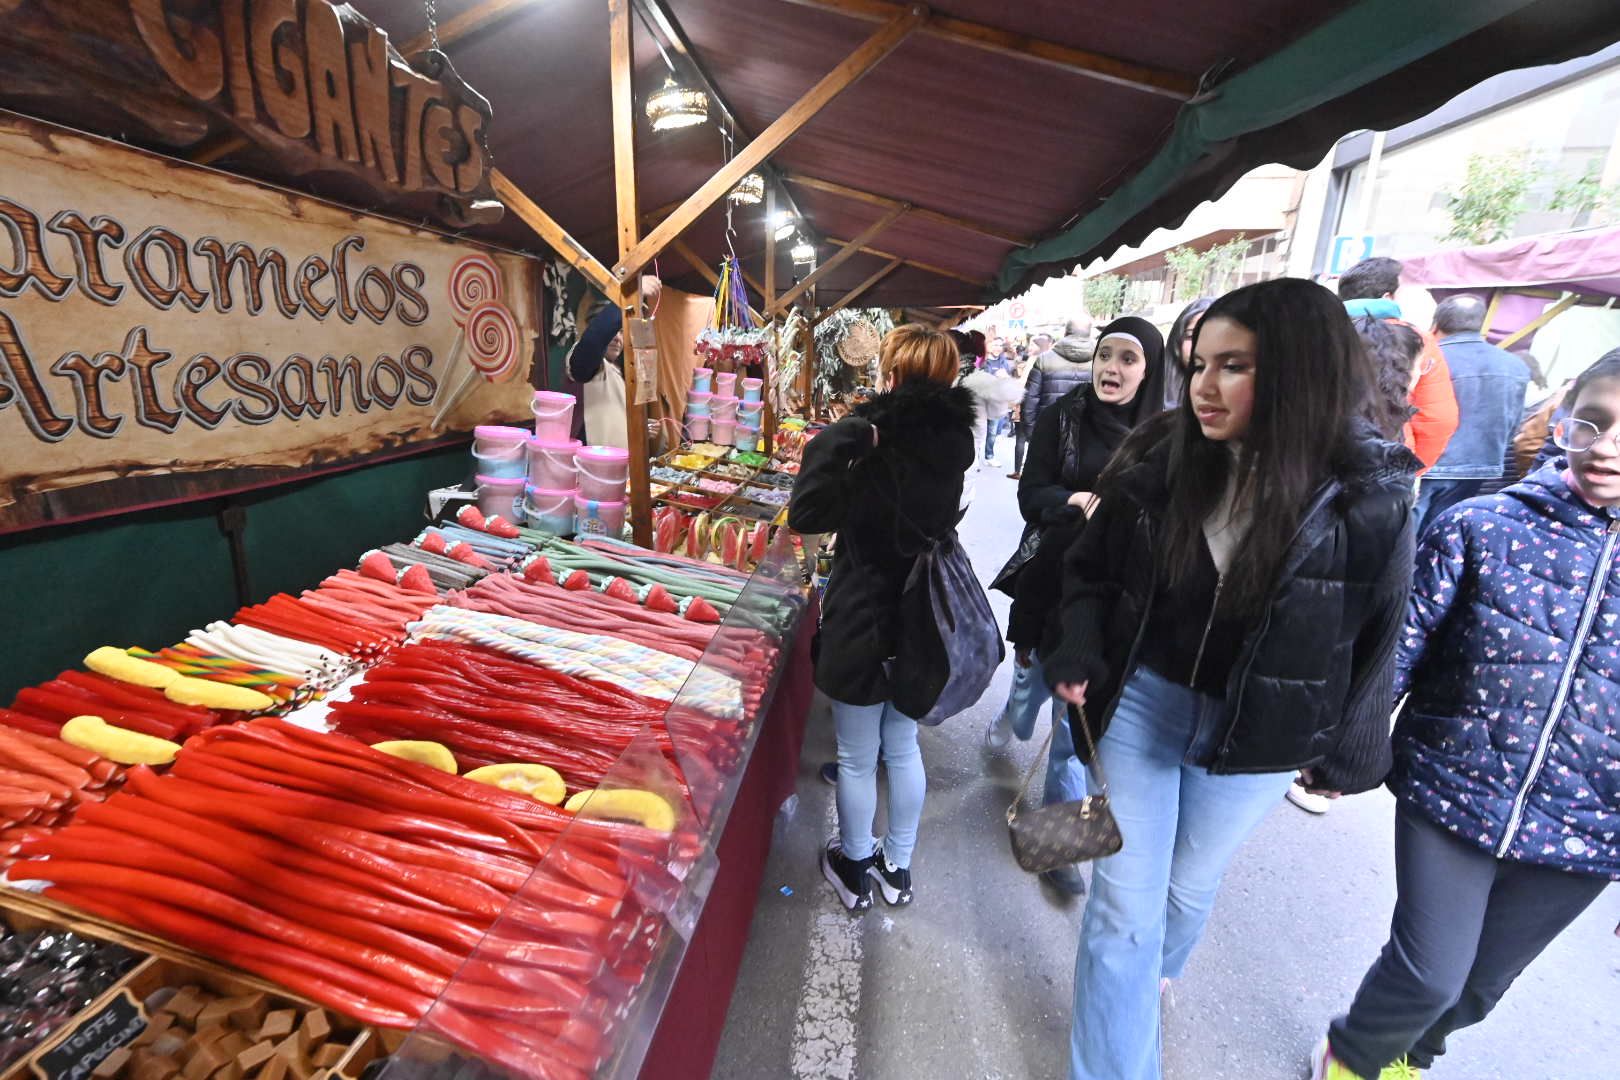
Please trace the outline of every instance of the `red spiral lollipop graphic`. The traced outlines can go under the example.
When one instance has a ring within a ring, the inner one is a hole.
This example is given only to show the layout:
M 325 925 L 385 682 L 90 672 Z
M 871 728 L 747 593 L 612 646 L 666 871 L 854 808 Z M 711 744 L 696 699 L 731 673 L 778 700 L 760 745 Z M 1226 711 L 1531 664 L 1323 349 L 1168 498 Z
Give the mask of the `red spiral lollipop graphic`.
M 474 309 L 484 302 L 498 302 L 502 296 L 502 281 L 499 269 L 490 257 L 481 253 L 473 253 L 460 258 L 452 267 L 448 287 L 450 302 L 458 323 L 466 324 Z
M 486 301 L 476 305 L 468 314 L 465 325 L 468 356 L 473 367 L 488 380 L 495 381 L 512 372 L 517 366 L 520 347 L 520 331 L 515 317 L 505 305 L 497 301 Z

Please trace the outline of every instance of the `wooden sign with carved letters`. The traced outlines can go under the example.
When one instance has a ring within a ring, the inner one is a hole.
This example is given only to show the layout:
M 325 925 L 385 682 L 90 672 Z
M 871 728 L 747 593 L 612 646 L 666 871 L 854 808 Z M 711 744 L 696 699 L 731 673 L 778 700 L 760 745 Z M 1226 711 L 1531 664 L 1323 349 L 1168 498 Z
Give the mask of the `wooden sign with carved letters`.
M 348 5 L 310 0 L 0 0 L 0 104 L 101 132 L 128 131 L 146 136 L 137 140 L 181 151 L 234 132 L 273 156 L 283 174 L 330 173 L 358 180 L 374 195 L 435 214 L 456 227 L 499 220 L 502 210 L 492 191 L 486 138 L 491 116 L 489 103 L 460 80 L 442 53 L 429 52 L 413 67 L 400 56 L 385 33 Z
M 0 531 L 212 494 L 354 465 L 439 442 L 431 423 L 446 380 L 457 381 L 470 362 L 486 373 L 451 414 L 449 427 L 526 419 L 537 313 L 535 262 L 0 112 Z M 498 316 L 452 370 L 446 370 L 462 329 L 493 301 Z

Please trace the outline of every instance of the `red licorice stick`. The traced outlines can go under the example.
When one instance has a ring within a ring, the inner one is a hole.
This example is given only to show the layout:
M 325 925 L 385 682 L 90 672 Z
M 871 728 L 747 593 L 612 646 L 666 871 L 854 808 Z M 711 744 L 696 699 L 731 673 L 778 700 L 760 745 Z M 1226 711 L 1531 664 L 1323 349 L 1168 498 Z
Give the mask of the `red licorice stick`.
M 358 827 L 337 824 L 323 814 L 314 818 L 339 838 L 385 855 L 444 873 L 472 878 L 507 892 L 514 891 L 528 876 L 531 867 L 514 860 L 507 860 L 463 847 L 454 849 L 465 854 L 454 854 Z M 196 747 L 176 763 L 171 775 L 204 783 L 225 791 L 240 791 L 246 794 L 276 794 L 287 792 L 243 775 L 250 767 Z M 380 815 L 374 820 L 387 823 L 388 815 Z M 313 807 L 308 814 L 320 814 Z M 266 775 L 261 769 L 250 771 Z M 294 820 L 308 816 L 298 814 Z
M 61 721 L 52 719 L 13 709 L 0 709 L 0 723 L 17 730 L 54 738 L 61 728 Z
M 404 900 L 373 895 L 357 885 L 349 868 L 339 865 L 335 874 L 325 874 L 322 862 L 305 856 L 302 851 L 257 836 L 235 833 L 230 829 L 136 799 L 123 796 L 97 806 L 85 808 L 66 832 L 93 823 L 128 836 L 145 838 L 222 867 L 244 880 L 255 881 L 284 892 L 294 892 L 305 900 L 320 907 L 353 913 L 462 952 L 471 949 L 480 939 L 482 923 L 474 924 L 440 911 L 425 909 L 406 892 Z
M 42 856 L 157 872 L 176 880 L 193 882 L 290 918 L 307 927 L 319 928 L 351 941 L 381 949 L 447 979 L 456 972 L 462 957 L 372 920 L 337 911 L 327 910 L 303 901 L 275 887 L 250 882 L 205 861 L 175 851 L 151 841 L 100 828 L 75 826 L 24 846 L 21 856 L 30 860 Z
M 441 992 L 446 979 L 384 951 L 355 943 L 321 929 L 305 926 L 221 892 L 155 872 L 61 858 L 17 862 L 5 872 L 9 880 L 43 880 L 66 885 L 84 885 L 138 896 L 201 914 L 236 927 L 250 927 L 269 936 L 289 949 L 332 958 L 361 971 L 376 973 L 380 982 L 411 993 L 378 999 L 397 1008 L 408 1009 L 411 996 Z
M 419 994 L 406 995 L 409 1006 L 401 1009 L 382 998 L 399 999 L 399 989 L 322 956 L 306 953 L 162 903 L 106 888 L 57 886 L 44 891 L 46 895 L 123 924 L 130 924 L 219 958 L 374 1026 L 407 1029 L 415 1025 L 431 1004 L 431 999 Z M 383 987 L 384 993 L 373 998 L 354 986 Z
M 368 776 L 296 755 L 278 747 L 266 745 L 249 757 L 287 772 L 327 781 L 338 791 L 366 797 L 380 804 L 397 807 L 400 811 L 442 816 L 465 826 L 469 837 L 490 833 L 505 837 L 521 850 L 537 857 L 542 852 L 525 833 L 502 818 L 476 805 L 470 805 L 432 793 L 384 783 Z
M 311 821 L 326 831 L 331 827 L 353 827 L 391 836 L 395 834 L 440 837 L 461 847 L 499 847 L 499 838 L 468 831 L 457 823 L 376 808 L 298 789 L 260 778 L 276 774 L 229 758 L 205 758 L 200 754 L 184 764 L 176 763 L 167 779 L 178 780 L 189 798 L 202 798 L 225 789 L 238 794 L 232 802 Z
M 290 751 L 352 769 L 382 766 L 395 784 L 405 781 L 456 799 L 480 803 L 525 827 L 550 832 L 573 825 L 572 834 L 586 844 L 618 843 L 633 844 L 645 852 L 664 853 L 671 842 L 667 834 L 629 824 L 598 819 L 576 819 L 572 813 L 534 799 L 448 773 L 425 764 L 398 759 L 344 736 L 309 731 L 279 718 L 265 717 L 244 725 L 215 729 L 198 737 L 199 744 L 215 739 L 253 738 L 277 740 Z
M 171 701 L 157 690 L 118 681 L 97 673 L 70 670 L 60 673 L 58 680 L 115 702 L 161 717 L 174 719 L 189 730 L 200 730 L 218 721 L 218 714 L 206 708 L 182 705 Z
M 437 873 L 400 863 L 336 839 L 307 819 L 286 832 L 286 836 L 294 845 L 347 865 L 372 879 L 379 878 L 457 911 L 489 919 L 498 914 L 504 899 L 493 890 L 477 891 L 446 880 Z M 130 785 L 142 795 L 169 806 L 222 819 L 272 836 L 285 825 L 285 815 L 277 810 L 249 804 L 243 796 L 221 800 L 211 789 L 169 776 L 160 783 L 152 783 L 131 773 Z
M 93 780 L 90 773 L 53 752 L 42 749 L 23 733 L 0 728 L 0 761 L 7 761 L 21 770 L 44 776 L 75 789 L 88 787 Z
M 165 739 L 172 739 L 181 732 L 178 725 L 144 714 L 135 713 L 116 707 L 112 703 L 75 694 L 70 694 L 38 687 L 27 687 L 18 691 L 15 704 L 24 709 L 65 722 L 76 716 L 92 713 L 100 716 L 110 724 Z

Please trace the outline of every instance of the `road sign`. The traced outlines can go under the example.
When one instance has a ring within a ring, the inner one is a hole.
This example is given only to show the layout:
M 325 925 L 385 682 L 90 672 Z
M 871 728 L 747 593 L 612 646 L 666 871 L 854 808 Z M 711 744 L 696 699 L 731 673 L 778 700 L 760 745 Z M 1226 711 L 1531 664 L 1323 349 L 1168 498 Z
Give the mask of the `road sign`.
M 1371 257 L 1374 253 L 1374 237 L 1370 234 L 1336 234 L 1333 239 L 1328 270 L 1329 276 L 1335 277 L 1340 276 L 1351 267 L 1362 260 Z

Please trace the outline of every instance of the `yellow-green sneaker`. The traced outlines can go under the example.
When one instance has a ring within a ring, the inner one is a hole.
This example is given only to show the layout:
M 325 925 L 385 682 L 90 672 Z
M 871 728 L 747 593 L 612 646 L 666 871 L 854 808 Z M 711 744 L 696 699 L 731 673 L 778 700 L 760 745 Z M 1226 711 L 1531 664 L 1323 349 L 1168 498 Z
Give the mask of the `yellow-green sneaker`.
M 1311 1080 L 1367 1080 L 1354 1072 L 1333 1056 L 1328 1041 L 1324 1039 L 1317 1047 L 1313 1055 Z M 1405 1057 L 1380 1071 L 1377 1080 L 1422 1080 L 1422 1071 L 1411 1065 Z

